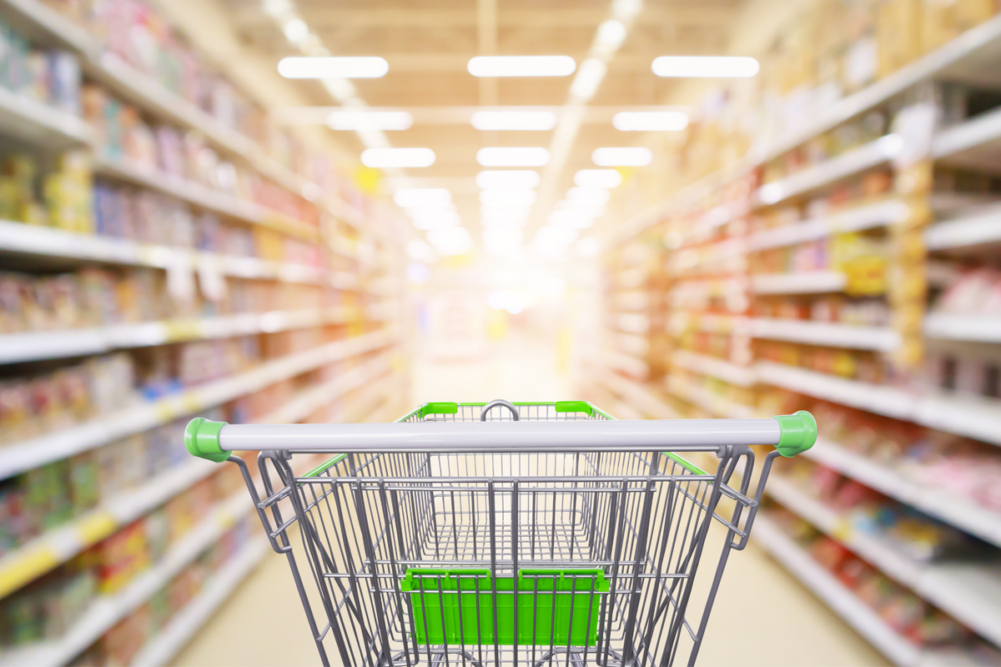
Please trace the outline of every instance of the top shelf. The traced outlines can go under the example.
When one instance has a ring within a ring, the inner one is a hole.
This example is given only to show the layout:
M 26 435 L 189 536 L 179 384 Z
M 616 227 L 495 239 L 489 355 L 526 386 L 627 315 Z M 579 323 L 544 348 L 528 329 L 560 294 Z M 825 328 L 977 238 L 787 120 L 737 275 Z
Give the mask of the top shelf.
M 147 75 L 134 68 L 113 54 L 104 53 L 100 42 L 80 27 L 37 0 L 0 0 L 0 13 L 16 27 L 37 42 L 74 51 L 81 57 L 81 65 L 87 75 L 106 86 L 123 99 L 165 120 L 199 132 L 215 146 L 245 162 L 265 177 L 287 190 L 308 200 L 316 199 L 313 194 L 321 191 L 318 186 L 267 155 L 252 141 L 196 106 L 172 93 Z M 338 197 L 321 202 L 330 214 L 356 226 L 359 218 Z

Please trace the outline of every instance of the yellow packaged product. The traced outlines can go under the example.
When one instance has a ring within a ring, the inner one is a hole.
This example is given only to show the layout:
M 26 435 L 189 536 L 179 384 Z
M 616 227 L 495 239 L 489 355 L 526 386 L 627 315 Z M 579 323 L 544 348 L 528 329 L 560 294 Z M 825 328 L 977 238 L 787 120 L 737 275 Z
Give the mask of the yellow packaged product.
M 999 8 L 997 0 L 923 0 L 923 21 L 921 29 L 923 51 L 928 52 L 941 47 L 967 30 L 988 20 L 996 14 Z
M 880 4 L 878 11 L 877 33 L 879 48 L 879 78 L 886 77 L 914 60 L 921 54 L 922 48 L 921 32 L 922 0 L 886 0 Z

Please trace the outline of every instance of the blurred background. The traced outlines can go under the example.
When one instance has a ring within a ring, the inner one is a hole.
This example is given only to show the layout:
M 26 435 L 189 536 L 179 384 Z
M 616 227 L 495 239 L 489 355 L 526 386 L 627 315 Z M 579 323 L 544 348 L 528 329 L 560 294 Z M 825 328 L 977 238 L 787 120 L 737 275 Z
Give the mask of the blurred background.
M 993 0 L 0 0 L 0 665 L 299 665 L 319 662 L 284 560 L 269 550 L 235 467 L 194 460 L 183 448 L 183 427 L 194 416 L 246 423 L 391 421 L 424 401 L 589 400 L 621 419 L 756 416 L 812 410 L 822 438 L 804 457 L 778 465 L 747 551 L 731 558 L 700 662 L 711 665 L 999 665 L 1001 660 L 1001 20 Z

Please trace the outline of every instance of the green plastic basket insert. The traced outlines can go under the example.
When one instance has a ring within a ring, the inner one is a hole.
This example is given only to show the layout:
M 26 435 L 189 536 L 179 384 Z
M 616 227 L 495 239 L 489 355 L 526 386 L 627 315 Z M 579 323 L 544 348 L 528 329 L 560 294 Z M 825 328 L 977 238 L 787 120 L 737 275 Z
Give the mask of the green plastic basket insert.
M 488 569 L 415 568 L 408 570 L 400 588 L 409 598 L 413 635 L 420 644 L 487 644 L 514 645 L 515 601 L 517 596 L 518 645 L 593 646 L 597 644 L 601 600 L 610 588 L 602 569 L 561 570 L 545 569 L 520 570 L 517 578 L 518 594 L 514 595 L 514 577 L 499 577 L 493 582 Z M 494 583 L 496 587 L 496 643 L 494 616 Z

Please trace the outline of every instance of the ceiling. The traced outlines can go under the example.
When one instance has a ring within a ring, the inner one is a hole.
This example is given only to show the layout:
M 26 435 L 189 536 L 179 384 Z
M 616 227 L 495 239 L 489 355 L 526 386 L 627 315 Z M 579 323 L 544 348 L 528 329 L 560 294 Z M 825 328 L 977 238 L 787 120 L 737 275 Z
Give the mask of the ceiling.
M 430 147 L 437 153 L 434 166 L 406 172 L 420 185 L 450 187 L 468 228 L 475 233 L 477 153 L 484 146 L 552 146 L 554 132 L 480 132 L 467 122 L 476 106 L 547 106 L 556 111 L 567 102 L 572 77 L 542 78 L 476 79 L 466 71 L 468 60 L 477 55 L 571 55 L 579 64 L 586 58 L 600 24 L 611 17 L 611 0 L 294 0 L 295 9 L 332 55 L 382 56 L 390 65 L 385 78 L 353 81 L 357 94 L 368 106 L 402 109 L 415 113 L 415 123 L 409 130 L 385 133 L 393 147 Z M 744 0 L 645 0 L 620 49 L 608 62 L 608 70 L 560 170 L 546 172 L 542 188 L 561 197 L 578 169 L 593 167 L 591 152 L 599 146 L 630 146 L 645 141 L 638 133 L 617 132 L 609 122 L 613 112 L 624 108 L 690 103 L 694 100 L 671 100 L 673 81 L 654 76 L 649 68 L 654 58 L 663 54 L 705 55 L 725 53 Z M 284 37 L 278 24 L 264 10 L 263 0 L 217 0 L 245 48 L 277 60 L 286 55 L 301 55 Z M 307 101 L 320 107 L 337 104 L 318 81 L 296 81 Z M 360 154 L 365 148 L 353 132 L 337 132 L 337 140 L 347 153 Z M 533 215 L 544 216 L 552 202 L 541 201 Z

